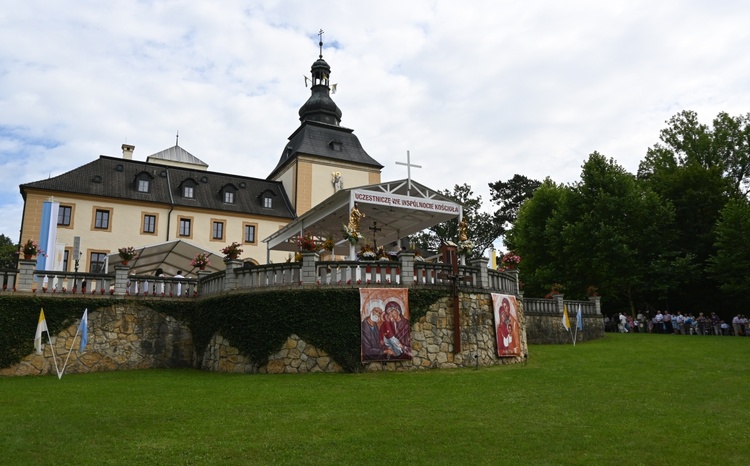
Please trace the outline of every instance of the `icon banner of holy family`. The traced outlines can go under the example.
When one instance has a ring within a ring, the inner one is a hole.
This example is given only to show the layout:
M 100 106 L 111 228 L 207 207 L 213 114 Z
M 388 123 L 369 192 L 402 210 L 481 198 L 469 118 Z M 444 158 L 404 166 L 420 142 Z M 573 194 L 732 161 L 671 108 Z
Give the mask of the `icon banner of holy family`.
M 361 353 L 362 362 L 381 361 L 412 360 L 411 331 L 409 318 L 408 295 L 408 289 L 392 288 L 360 288 Z
M 503 357 L 512 357 L 521 355 L 520 329 L 518 318 L 518 302 L 515 296 L 492 293 L 492 297 L 496 335 L 498 356 Z

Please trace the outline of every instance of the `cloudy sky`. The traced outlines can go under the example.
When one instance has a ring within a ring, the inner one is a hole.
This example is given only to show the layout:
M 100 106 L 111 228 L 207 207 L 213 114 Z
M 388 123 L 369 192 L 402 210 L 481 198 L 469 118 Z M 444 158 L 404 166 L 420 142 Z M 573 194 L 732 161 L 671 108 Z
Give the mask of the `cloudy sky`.
M 468 182 L 489 206 L 489 183 L 519 175 L 568 183 L 579 179 L 581 165 L 591 151 L 600 151 L 633 173 L 669 117 L 684 109 L 694 110 L 706 124 L 722 110 L 733 116 L 750 112 L 750 1 L 568 1 L 564 2 L 442 1 L 315 2 L 307 1 L 79 1 L 4 0 L 0 17 L 0 232 L 18 240 L 22 211 L 19 184 L 58 175 L 103 155 L 120 156 L 122 143 L 135 145 L 135 160 L 174 145 L 179 130 L 179 145 L 209 164 L 210 170 L 265 178 L 276 164 L 289 135 L 299 126 L 297 111 L 310 94 L 303 81 L 318 53 L 318 29 L 325 30 L 323 56 L 332 68 L 331 82 L 339 84 L 334 99 L 343 112 L 342 126 L 352 128 L 369 154 L 384 165 L 382 180 L 405 178 L 407 169 L 394 163 L 411 154 L 412 162 L 424 166 L 412 171 L 413 178 L 437 190 Z

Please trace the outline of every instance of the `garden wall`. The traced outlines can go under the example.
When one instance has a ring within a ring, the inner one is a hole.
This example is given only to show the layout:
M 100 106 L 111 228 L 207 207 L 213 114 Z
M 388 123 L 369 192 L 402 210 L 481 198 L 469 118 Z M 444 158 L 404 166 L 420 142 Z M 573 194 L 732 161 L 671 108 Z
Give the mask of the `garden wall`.
M 345 370 L 341 364 L 323 350 L 292 333 L 286 339 L 264 364 L 256 364 L 218 332 L 212 333 L 204 351 L 195 352 L 193 335 L 187 323 L 150 308 L 148 301 L 124 300 L 115 304 L 105 306 L 89 311 L 89 342 L 84 353 L 79 356 L 76 341 L 65 373 L 157 368 L 194 367 L 212 371 L 248 373 L 283 373 L 338 372 Z M 452 298 L 444 295 L 431 304 L 424 314 L 412 323 L 412 338 L 413 360 L 386 363 L 371 362 L 360 369 L 370 371 L 393 370 L 397 371 L 442 368 L 472 367 L 522 362 L 528 353 L 523 310 L 519 308 L 519 323 L 521 327 L 521 357 L 497 358 L 493 312 L 490 294 L 462 292 L 460 296 L 462 351 L 454 355 L 453 341 Z M 45 336 L 45 345 L 43 355 L 33 353 L 23 358 L 21 362 L 0 370 L 0 375 L 30 375 L 55 374 L 55 368 L 51 350 Z M 52 345 L 61 367 L 71 345 L 78 325 L 77 321 L 54 336 Z M 358 337 L 359 327 L 354 330 Z

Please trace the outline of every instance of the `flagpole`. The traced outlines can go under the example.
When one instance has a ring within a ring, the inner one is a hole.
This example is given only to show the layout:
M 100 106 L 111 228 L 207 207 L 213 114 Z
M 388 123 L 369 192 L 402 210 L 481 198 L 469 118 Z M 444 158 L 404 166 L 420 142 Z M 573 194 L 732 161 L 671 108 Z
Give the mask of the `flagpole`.
M 50 330 L 47 330 L 48 340 L 52 354 L 54 363 L 55 365 L 56 372 L 58 376 L 58 379 L 60 379 L 61 375 L 59 371 L 56 359 L 55 353 L 55 349 L 51 341 L 51 337 L 49 331 Z
M 76 333 L 70 347 L 69 351 L 62 369 L 62 371 L 59 376 L 60 380 L 62 376 L 63 375 L 69 359 L 70 354 L 72 353 L 72 349 L 74 345 L 80 331 L 80 326 L 76 329 Z

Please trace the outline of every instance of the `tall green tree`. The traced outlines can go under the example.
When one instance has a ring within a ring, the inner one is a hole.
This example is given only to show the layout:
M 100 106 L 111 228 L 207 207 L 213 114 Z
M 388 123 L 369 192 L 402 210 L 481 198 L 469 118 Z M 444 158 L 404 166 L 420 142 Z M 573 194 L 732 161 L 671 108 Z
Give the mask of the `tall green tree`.
M 0 234 L 0 269 L 12 269 L 16 268 L 18 256 L 17 253 L 19 249 L 17 245 L 9 238 L 2 234 Z
M 497 181 L 493 183 L 489 183 L 491 197 L 491 201 L 499 207 L 495 212 L 495 222 L 499 224 L 502 228 L 503 233 L 516 219 L 520 207 L 526 200 L 531 198 L 534 192 L 541 184 L 541 182 L 516 173 L 512 178 L 506 181 Z
M 551 283 L 561 283 L 570 297 L 583 297 L 588 286 L 596 286 L 609 302 L 616 302 L 633 310 L 650 289 L 652 278 L 657 272 L 651 265 L 658 260 L 669 261 L 662 254 L 669 242 L 672 222 L 674 215 L 670 205 L 638 182 L 635 177 L 613 161 L 594 151 L 583 166 L 580 182 L 570 186 L 558 186 L 548 180 L 537 189 L 533 197 L 521 207 L 517 220 L 508 236 L 511 244 L 522 257 L 521 278 L 532 286 L 532 292 L 542 293 Z
M 730 200 L 722 210 L 721 215 L 716 227 L 716 251 L 709 259 L 708 273 L 720 284 L 721 290 L 734 298 L 740 298 L 747 304 L 747 294 L 750 289 L 750 202 L 744 198 Z
M 668 286 L 672 293 L 661 290 L 656 300 L 675 308 L 687 310 L 708 309 L 718 305 L 722 298 L 718 285 L 706 271 L 709 257 L 715 254 L 716 235 L 715 228 L 721 211 L 729 200 L 741 196 L 741 188 L 746 185 L 748 177 L 748 155 L 747 144 L 748 122 L 747 117 L 732 117 L 722 112 L 714 119 L 712 127 L 699 123 L 696 112 L 684 111 L 674 116 L 667 122 L 668 126 L 660 133 L 660 142 L 648 149 L 646 157 L 639 166 L 638 177 L 651 189 L 673 205 L 675 212 L 675 230 L 677 234 L 668 249 L 675 257 L 682 259 L 683 265 L 680 270 L 684 279 L 682 284 L 676 288 Z M 675 273 L 670 274 L 670 267 L 663 267 L 661 284 Z
M 453 191 L 443 190 L 437 192 L 463 205 L 463 217 L 468 225 L 468 238 L 475 244 L 472 257 L 481 257 L 484 253 L 502 233 L 501 227 L 495 223 L 493 216 L 487 212 L 482 211 L 482 197 L 475 195 L 471 187 L 467 184 L 455 185 Z M 458 219 L 456 218 L 434 226 L 413 236 L 412 239 L 420 249 L 436 251 L 441 244 L 448 242 L 458 243 Z
M 508 248 L 517 252 L 521 257 L 520 273 L 524 288 L 529 296 L 544 296 L 553 284 L 560 281 L 564 262 L 561 258 L 562 253 L 559 244 L 559 232 L 549 226 L 550 220 L 562 203 L 562 197 L 568 194 L 569 188 L 557 184 L 547 177 L 534 192 L 533 196 L 519 207 L 518 213 L 515 221 L 505 237 L 505 243 Z

